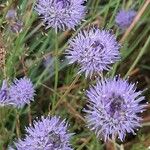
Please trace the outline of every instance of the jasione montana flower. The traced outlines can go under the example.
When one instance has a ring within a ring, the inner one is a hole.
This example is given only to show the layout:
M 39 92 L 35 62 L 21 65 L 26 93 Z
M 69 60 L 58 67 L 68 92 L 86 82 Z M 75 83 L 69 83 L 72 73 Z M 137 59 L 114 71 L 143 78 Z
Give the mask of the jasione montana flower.
M 116 20 L 115 18 L 116 23 L 119 27 L 120 28 L 123 30 L 124 30 L 129 27 L 137 13 L 135 12 L 137 11 L 131 10 L 121 10 L 117 13 L 116 18 Z
M 13 105 L 19 108 L 23 107 L 26 104 L 30 104 L 30 102 L 34 100 L 35 91 L 34 88 L 33 84 L 29 78 L 25 77 L 18 80 L 18 78 L 17 80 L 16 78 L 10 87 L 9 90 L 9 99 Z
M 66 54 L 70 64 L 75 63 L 76 63 L 80 66 L 79 73 L 85 73 L 85 77 L 90 76 L 90 77 L 95 74 L 100 73 L 105 70 L 109 70 L 110 69 L 110 65 L 116 62 L 120 58 L 120 54 L 119 50 L 120 46 L 118 42 L 117 42 L 114 34 L 113 34 L 109 31 L 105 30 L 101 30 L 93 28 L 87 31 L 85 30 L 81 32 L 74 38 L 70 40 L 68 50 L 67 48 Z
M 17 140 L 19 141 L 15 143 L 16 150 L 72 150 L 72 148 L 70 146 L 70 139 L 72 135 L 72 133 L 68 133 L 68 128 L 67 130 L 68 124 L 64 121 L 66 120 L 62 120 L 58 117 L 54 116 L 55 117 L 42 117 L 41 120 L 36 121 L 32 124 L 34 125 L 27 128 L 26 127 L 26 131 L 27 133 L 24 139 Z M 9 148 L 11 149 L 13 150 L 13 148 Z
M 140 127 L 140 123 L 142 119 L 139 115 L 143 111 L 146 104 L 142 104 L 140 103 L 144 100 L 144 96 L 141 96 L 142 92 L 140 91 L 136 91 L 136 87 L 135 84 L 131 84 L 126 80 L 124 80 L 119 77 L 116 77 L 112 79 L 105 79 L 101 81 L 98 81 L 98 83 L 87 91 L 88 105 L 88 109 L 85 110 L 86 114 L 87 113 L 86 117 L 88 125 L 89 128 L 96 133 L 97 137 L 101 138 L 105 140 L 112 139 L 117 137 L 122 141 L 123 141 L 127 133 L 135 133 L 135 131 L 133 131 L 139 127 Z
M 63 30 L 68 29 L 73 29 L 82 21 L 85 16 L 85 6 L 82 4 L 86 1 L 84 0 L 37 0 L 35 9 L 41 17 L 46 25 L 46 28 L 50 28 L 51 27 L 55 29 L 56 31 L 59 29 Z

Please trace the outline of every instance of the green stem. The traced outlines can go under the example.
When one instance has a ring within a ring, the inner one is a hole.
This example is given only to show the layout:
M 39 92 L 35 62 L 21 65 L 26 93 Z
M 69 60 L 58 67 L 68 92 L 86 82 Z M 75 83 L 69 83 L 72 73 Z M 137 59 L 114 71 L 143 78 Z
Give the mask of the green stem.
M 24 41 L 26 41 L 34 34 L 43 26 L 43 22 L 42 22 L 36 26 L 33 30 L 34 31 L 32 31 L 25 37 Z
M 28 108 L 28 114 L 29 124 L 32 124 L 32 120 L 31 109 L 31 105 L 29 103 Z
M 112 26 L 112 22 L 114 25 L 114 21 L 113 21 L 115 17 L 119 7 L 119 5 L 121 1 L 119 0 L 118 0 L 115 8 L 112 15 L 108 24 L 108 28 L 112 28 L 113 24 Z M 119 32 L 118 28 L 117 29 L 118 31 L 115 33 Z
M 17 138 L 20 138 L 20 124 L 19 113 L 17 109 L 16 112 L 16 130 Z
M 55 91 L 54 94 L 52 107 L 54 107 L 57 96 L 57 94 L 55 93 L 57 93 L 58 79 L 58 75 L 59 69 L 58 64 L 59 66 L 58 53 L 58 36 L 56 32 L 55 34 L 55 59 L 54 63 L 55 67 L 55 77 L 54 90 Z
M 94 17 L 97 11 L 98 6 L 99 2 L 99 0 L 95 0 L 94 4 L 93 2 L 92 14 L 92 19 L 95 19 L 93 17 Z
M 91 5 L 91 9 L 90 11 L 91 17 L 93 13 L 94 15 L 94 7 L 96 0 L 93 0 Z
M 77 75 L 70 85 L 62 96 L 53 108 L 52 113 L 54 113 L 54 112 L 59 105 L 61 103 L 65 101 L 65 96 L 67 96 L 67 95 L 70 91 L 72 88 L 76 83 L 79 79 L 80 77 L 80 75 Z M 56 91 L 55 93 L 57 94 Z
M 49 69 L 49 67 L 47 67 L 39 77 L 35 85 L 36 88 L 39 86 L 42 81 L 42 78 L 45 76 Z
M 141 50 L 137 57 L 133 63 L 124 77 L 125 79 L 135 67 L 145 52 L 146 51 L 148 46 L 150 42 L 150 35 L 146 42 L 144 46 Z
M 114 77 L 117 70 L 117 68 L 119 64 L 119 62 L 118 62 L 114 64 L 113 69 L 111 75 L 111 77 Z
M 11 134 L 9 138 L 9 144 L 13 143 L 12 142 L 15 130 L 15 128 L 17 132 L 17 130 L 20 132 L 20 128 L 19 131 L 17 128 L 17 123 L 16 125 L 17 121 L 18 117 L 19 118 L 21 111 L 20 109 L 19 111 L 17 110 L 16 109 L 14 113 L 16 114 L 16 118 L 15 116 L 13 123 L 12 121 Z
M 122 57 L 122 61 L 123 61 L 129 57 L 133 52 L 142 39 L 144 38 L 149 30 L 148 28 L 148 30 L 144 30 L 144 32 L 142 32 L 140 36 L 139 36 L 134 40 L 136 41 L 132 43 L 130 47 L 131 47 L 130 50 L 131 51 L 129 51 L 125 54 L 124 55 L 123 59 Z M 113 67 L 113 69 L 111 75 L 113 78 L 115 74 L 119 65 L 120 65 L 121 61 L 118 61 L 120 62 L 115 63 Z M 119 32 L 117 31 L 119 31 L 117 28 L 116 35 L 115 33 L 116 37 L 118 37 Z M 122 53 L 123 53 L 122 49 L 121 52 Z

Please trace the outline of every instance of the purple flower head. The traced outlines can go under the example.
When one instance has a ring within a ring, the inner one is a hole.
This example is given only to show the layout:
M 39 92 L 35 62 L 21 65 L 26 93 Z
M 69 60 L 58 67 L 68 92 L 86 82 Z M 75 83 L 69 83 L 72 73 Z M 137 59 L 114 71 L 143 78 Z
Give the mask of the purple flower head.
M 0 106 L 3 106 L 11 104 L 10 103 L 8 96 L 8 93 L 9 89 L 7 83 L 7 82 L 5 79 L 2 84 L 2 86 L 0 90 Z
M 34 122 L 33 126 L 26 128 L 27 135 L 26 135 L 25 139 L 21 140 L 21 139 L 16 143 L 15 144 L 17 150 L 72 150 L 72 148 L 70 146 L 69 142 L 72 135 L 71 133 L 68 133 L 68 128 L 67 130 L 68 125 L 65 121 L 64 119 L 63 122 L 60 118 L 55 116 L 56 117 L 48 117 L 46 118 L 42 117 L 41 120 L 37 121 Z
M 16 20 L 17 16 L 17 13 L 15 9 L 12 9 L 8 10 L 8 11 L 5 18 L 8 20 Z
M 66 51 L 68 60 L 69 60 L 70 64 L 75 62 L 80 65 L 80 68 L 79 73 L 80 73 L 84 72 L 86 77 L 89 76 L 91 77 L 94 74 L 102 72 L 104 70 L 109 70 L 110 68 L 110 64 L 115 63 L 118 59 L 119 61 L 120 55 L 119 50 L 120 46 L 118 42 L 116 40 L 115 36 L 108 31 L 106 30 L 93 29 L 86 31 L 81 32 L 74 38 L 70 41 L 68 50 Z
M 20 79 L 19 80 L 17 79 L 14 80 L 14 83 L 10 86 L 9 93 L 10 100 L 13 104 L 15 106 L 19 108 L 23 107 L 25 104 L 29 104 L 31 100 L 32 101 L 33 101 L 35 93 L 35 91 L 32 83 L 30 79 L 26 77 Z
M 131 133 L 135 134 L 134 129 L 136 129 L 141 126 L 140 125 L 142 118 L 138 116 L 139 114 L 140 113 L 144 111 L 144 106 L 145 108 L 146 104 L 139 104 L 140 102 L 144 100 L 144 96 L 141 96 L 142 92 L 141 91 L 137 92 L 136 89 L 135 84 L 131 84 L 126 80 L 121 79 L 118 77 L 113 78 L 115 79 L 105 79 L 97 82 L 96 86 L 91 87 L 87 92 L 88 102 L 89 102 L 88 109 L 85 110 L 86 114 L 87 112 L 86 118 L 88 123 L 88 127 L 93 131 L 96 133 L 97 137 L 99 137 L 105 140 L 105 141 L 111 139 L 115 138 L 117 136 L 122 141 L 124 140 L 126 133 Z
M 47 25 L 46 29 L 51 27 L 55 28 L 56 32 L 59 29 L 65 30 L 66 29 L 71 29 L 78 25 L 85 16 L 85 6 L 83 6 L 83 2 L 84 4 L 85 0 L 37 0 L 36 6 L 35 9 L 42 18 L 43 19 L 45 24 Z
M 136 11 L 132 10 L 127 10 L 129 11 L 124 10 L 120 10 L 116 16 L 116 19 L 115 20 L 117 25 L 123 30 L 124 30 L 129 27 L 133 20 L 136 15 Z
M 16 20 L 16 22 L 13 22 L 10 26 L 10 30 L 14 33 L 18 33 L 22 31 L 23 26 L 23 22 L 19 20 Z

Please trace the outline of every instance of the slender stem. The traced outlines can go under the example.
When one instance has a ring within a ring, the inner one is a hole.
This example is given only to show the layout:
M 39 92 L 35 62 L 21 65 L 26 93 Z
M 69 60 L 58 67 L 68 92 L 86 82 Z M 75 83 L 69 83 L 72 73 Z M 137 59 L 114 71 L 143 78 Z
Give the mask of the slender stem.
M 128 1 L 126 5 L 126 6 L 127 11 L 131 6 L 133 2 L 132 1 Z
M 6 65 L 4 64 L 3 72 L 4 76 L 4 79 L 7 79 L 6 69 Z
M 135 40 L 135 43 L 133 42 L 133 44 L 131 45 L 131 48 L 130 51 L 122 59 L 123 62 L 127 58 L 128 58 L 130 54 L 135 50 L 136 47 L 146 34 L 148 32 L 147 30 L 144 30 L 144 32 L 142 32 L 142 34 L 140 35 L 140 37 L 137 37 L 137 39 Z M 112 70 L 111 76 L 113 77 L 115 74 L 119 65 L 120 65 L 121 62 L 120 61 L 114 64 L 114 66 L 113 66 L 113 70 Z M 132 46 L 133 45 L 133 46 Z
M 121 1 L 122 0 L 118 0 L 116 6 L 110 19 L 108 25 L 107 25 L 109 29 L 112 28 L 113 24 L 114 24 L 114 21 L 113 21 L 115 17 L 119 7 L 119 5 Z M 116 34 L 118 32 L 119 34 L 119 28 L 117 28 Z
M 122 143 L 120 146 L 120 150 L 124 150 L 124 147 Z
M 42 73 L 39 77 L 35 85 L 35 87 L 38 87 L 41 82 L 42 79 L 45 75 L 49 69 L 48 66 Z
M 91 6 L 90 14 L 92 14 L 90 15 L 94 14 L 94 7 L 96 0 L 93 0 Z
M 0 107 L 0 120 L 1 120 L 0 124 L 2 129 L 4 128 L 4 122 L 3 117 L 5 116 L 4 113 L 4 107 Z
M 11 133 L 9 138 L 10 140 L 9 141 L 9 145 L 12 141 L 13 137 L 16 127 L 17 119 L 17 114 L 20 114 L 20 111 L 19 113 L 16 109 L 14 113 L 16 114 L 16 118 L 15 116 L 13 123 L 12 121 Z M 16 129 L 16 131 L 17 131 L 17 130 Z
M 55 67 L 55 77 L 54 90 L 55 91 L 54 94 L 52 107 L 54 107 L 57 96 L 57 94 L 55 93 L 57 93 L 58 79 L 58 75 L 59 69 L 58 64 L 59 66 L 58 53 L 58 36 L 56 32 L 55 34 L 55 59 L 54 63 Z
M 20 138 L 20 126 L 19 113 L 17 109 L 16 112 L 16 130 L 17 138 Z
M 42 21 L 41 23 L 36 26 L 33 31 L 32 31 L 26 36 L 24 41 L 28 40 L 31 36 L 35 33 L 44 25 Z
M 93 16 L 94 15 L 96 14 L 99 2 L 99 0 L 96 0 L 95 5 Z
M 108 8 L 107 6 L 106 11 L 104 15 L 104 19 L 103 22 L 105 23 L 106 22 L 106 18 L 107 18 L 110 7 L 110 3 L 113 1 L 109 0 L 108 5 L 107 3 Z
M 92 135 L 88 137 L 83 143 L 84 144 L 81 144 L 79 148 L 76 150 L 82 150 L 85 145 L 92 139 Z
M 32 120 L 31 109 L 31 105 L 29 103 L 28 110 L 28 114 L 29 124 L 32 124 Z
M 124 78 L 126 78 L 134 68 L 141 58 L 147 49 L 148 46 L 150 42 L 150 35 L 146 42 L 143 48 L 142 48 L 140 52 L 135 60 L 126 74 Z
M 114 64 L 113 69 L 111 75 L 111 77 L 114 77 L 117 70 L 117 68 L 119 64 L 119 62 L 118 62 Z
M 66 95 L 70 92 L 72 88 L 79 79 L 80 77 L 78 74 L 76 77 L 70 85 L 64 94 L 59 100 L 53 109 L 53 112 L 59 105 L 59 104 L 65 101 L 64 99 Z
M 117 150 L 117 145 L 115 141 L 115 137 L 112 142 L 113 142 L 114 148 L 114 150 Z

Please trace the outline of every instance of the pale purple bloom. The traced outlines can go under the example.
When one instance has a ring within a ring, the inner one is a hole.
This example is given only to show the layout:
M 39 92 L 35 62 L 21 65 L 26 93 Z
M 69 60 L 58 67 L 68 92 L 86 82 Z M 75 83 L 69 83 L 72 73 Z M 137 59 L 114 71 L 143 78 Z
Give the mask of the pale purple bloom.
M 8 11 L 5 18 L 7 18 L 5 19 L 12 21 L 10 20 L 15 21 L 17 17 L 17 13 L 15 9 L 12 9 L 8 10 Z
M 58 117 L 54 116 L 55 117 L 48 117 L 46 118 L 42 117 L 41 120 L 37 121 L 36 121 L 32 124 L 34 125 L 27 128 L 26 129 L 27 134 L 26 135 L 24 139 L 19 139 L 18 142 L 15 143 L 16 150 L 72 150 L 71 146 L 69 142 L 72 135 L 73 135 L 72 133 L 68 133 L 68 128 L 67 130 L 68 124 L 64 121 L 66 120 L 62 120 Z
M 46 25 L 46 29 L 51 27 L 55 29 L 56 31 L 59 29 L 65 30 L 66 29 L 74 29 L 76 25 L 78 25 L 85 16 L 85 6 L 82 4 L 86 1 L 84 0 L 37 0 L 35 9 L 41 17 Z
M 140 123 L 142 119 L 139 115 L 139 113 L 143 112 L 146 105 L 147 104 L 142 104 L 140 103 L 144 100 L 144 96 L 141 96 L 142 92 L 143 91 L 136 91 L 136 87 L 135 84 L 128 83 L 128 81 L 124 80 L 119 77 L 114 77 L 116 78 L 105 79 L 101 81 L 98 81 L 98 83 L 87 91 L 88 103 L 89 101 L 88 107 L 89 108 L 84 111 L 87 113 L 86 117 L 88 125 L 89 128 L 96 133 L 97 137 L 104 139 L 106 141 L 115 138 L 116 136 L 122 141 L 123 141 L 127 133 L 131 133 L 135 134 L 134 130 L 140 127 Z
M 49 56 L 45 58 L 43 62 L 43 64 L 46 70 L 47 69 L 49 73 L 49 75 L 48 77 L 52 77 L 55 73 L 54 66 L 54 60 L 55 58 L 51 56 Z M 66 59 L 60 59 L 60 63 L 59 70 L 61 70 L 65 68 L 68 63 L 68 60 Z
M 8 92 L 9 90 L 8 85 L 6 80 L 4 80 L 2 84 L 2 86 L 0 90 L 0 106 L 5 106 L 10 104 L 9 97 L 8 96 Z
M 16 20 L 16 22 L 13 22 L 10 26 L 10 30 L 14 33 L 18 33 L 22 31 L 23 26 L 23 22 L 19 20 Z
M 50 56 L 49 56 L 45 58 L 43 63 L 45 68 L 48 68 L 50 73 L 54 72 L 54 58 Z
M 120 46 L 115 37 L 110 31 L 105 30 L 101 30 L 92 28 L 88 31 L 85 30 L 79 33 L 75 38 L 71 39 L 69 43 L 69 47 L 66 52 L 68 60 L 69 60 L 70 64 L 75 63 L 79 64 L 80 66 L 79 74 L 84 72 L 86 77 L 88 76 L 92 77 L 91 76 L 95 74 L 100 73 L 105 70 L 109 70 L 112 63 L 114 63 L 119 60 L 120 56 L 120 54 L 119 50 Z
M 14 83 L 10 86 L 9 93 L 10 100 L 13 105 L 19 108 L 23 107 L 26 104 L 30 104 L 30 102 L 34 100 L 34 98 L 35 92 L 34 87 L 30 79 L 26 77 L 20 79 L 19 80 L 17 79 L 14 80 Z
M 14 33 L 18 33 L 22 31 L 23 26 L 23 22 L 22 21 L 18 19 L 16 10 L 12 9 L 8 10 L 8 11 L 5 18 L 7 19 L 9 26 L 10 30 Z
M 136 11 L 132 10 L 120 10 L 116 16 L 116 17 L 115 21 L 118 26 L 123 30 L 124 30 L 129 27 L 133 20 L 136 15 Z

